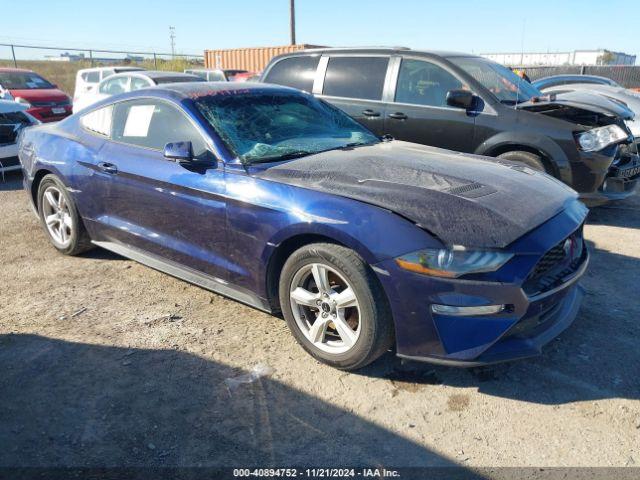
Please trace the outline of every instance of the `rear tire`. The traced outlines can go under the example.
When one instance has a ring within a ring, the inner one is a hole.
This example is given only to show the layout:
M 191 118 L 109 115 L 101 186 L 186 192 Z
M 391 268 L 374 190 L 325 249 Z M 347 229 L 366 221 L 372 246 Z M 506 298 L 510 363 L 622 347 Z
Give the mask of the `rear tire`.
M 315 358 L 324 363 L 343 370 L 355 370 L 363 367 L 377 359 L 392 346 L 394 338 L 392 318 L 384 290 L 370 268 L 356 252 L 342 246 L 324 243 L 306 245 L 294 252 L 286 261 L 280 277 L 279 288 L 279 299 L 283 315 L 298 343 Z
M 532 169 L 551 174 L 547 169 L 544 164 L 540 156 L 530 152 L 526 151 L 511 151 L 498 155 L 497 159 L 498 158 L 503 159 L 519 163 L 522 163 L 532 168 Z
M 86 230 L 71 196 L 62 181 L 55 174 L 48 174 L 42 178 L 38 188 L 37 201 L 38 213 L 44 230 L 53 246 L 60 252 L 66 255 L 77 255 L 93 248 L 90 238 Z

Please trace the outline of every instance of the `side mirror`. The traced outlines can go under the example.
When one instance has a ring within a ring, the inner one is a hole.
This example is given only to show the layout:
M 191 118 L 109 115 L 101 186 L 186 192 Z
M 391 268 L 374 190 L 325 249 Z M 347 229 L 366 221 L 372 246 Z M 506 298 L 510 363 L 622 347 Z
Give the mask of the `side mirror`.
M 191 161 L 193 157 L 192 145 L 190 141 L 184 142 L 171 142 L 166 144 L 164 148 L 164 157 L 178 162 L 185 161 Z
M 474 97 L 473 93 L 467 90 L 455 89 L 447 92 L 446 99 L 447 105 L 457 108 L 462 108 L 468 110 L 473 106 L 474 101 Z

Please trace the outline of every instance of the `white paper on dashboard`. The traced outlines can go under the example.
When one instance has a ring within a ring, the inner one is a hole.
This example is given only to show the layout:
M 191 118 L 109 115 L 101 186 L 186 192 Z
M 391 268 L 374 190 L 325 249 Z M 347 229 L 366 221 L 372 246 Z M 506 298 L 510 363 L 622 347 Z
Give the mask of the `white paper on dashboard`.
M 128 114 L 123 134 L 124 137 L 147 137 L 148 131 L 155 107 L 154 105 L 137 105 L 131 107 Z

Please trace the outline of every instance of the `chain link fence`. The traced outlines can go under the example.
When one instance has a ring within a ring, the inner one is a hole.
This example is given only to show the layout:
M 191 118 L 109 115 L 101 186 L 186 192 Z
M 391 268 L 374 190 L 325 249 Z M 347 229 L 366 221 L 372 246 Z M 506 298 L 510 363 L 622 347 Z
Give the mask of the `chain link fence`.
M 56 85 L 66 93 L 72 96 L 77 71 L 85 68 L 120 65 L 137 66 L 151 70 L 182 71 L 187 68 L 200 67 L 204 65 L 204 56 L 187 54 L 96 49 L 89 48 L 85 49 L 11 44 L 0 43 L 0 67 L 24 68 L 34 71 Z

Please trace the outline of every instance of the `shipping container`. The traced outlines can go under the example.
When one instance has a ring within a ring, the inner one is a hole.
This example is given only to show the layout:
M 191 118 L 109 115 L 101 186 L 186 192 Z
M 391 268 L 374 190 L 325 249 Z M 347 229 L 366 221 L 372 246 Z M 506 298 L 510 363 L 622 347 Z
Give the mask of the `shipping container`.
M 292 45 L 273 47 L 267 47 L 247 48 L 220 50 L 205 50 L 205 67 L 210 68 L 233 69 L 241 69 L 256 72 L 261 72 L 273 57 L 284 54 L 311 48 L 322 48 L 321 46 L 302 44 Z

